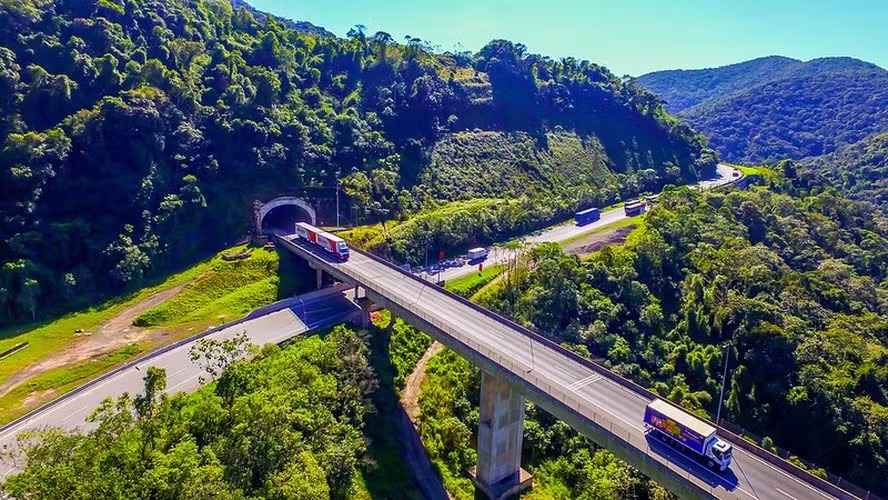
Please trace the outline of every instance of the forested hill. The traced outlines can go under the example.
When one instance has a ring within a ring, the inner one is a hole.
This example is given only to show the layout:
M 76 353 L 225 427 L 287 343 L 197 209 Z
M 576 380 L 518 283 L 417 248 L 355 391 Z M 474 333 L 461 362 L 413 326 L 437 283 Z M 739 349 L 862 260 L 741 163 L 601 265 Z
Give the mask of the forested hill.
M 654 96 L 620 80 L 602 66 L 572 59 L 557 61 L 527 53 L 523 45 L 494 40 L 477 54 L 434 54 L 425 42 L 411 37 L 401 45 L 385 33 L 367 34 L 355 28 L 345 40 L 291 29 L 270 15 L 261 23 L 248 9 L 233 9 L 228 0 L 13 0 L 0 3 L 0 233 L 0 322 L 35 319 L 60 302 L 71 308 L 104 293 L 138 285 L 147 277 L 180 266 L 248 230 L 253 199 L 291 186 L 334 185 L 339 175 L 365 217 L 397 217 L 482 191 L 489 196 L 529 196 L 531 204 L 545 203 L 565 211 L 592 199 L 634 195 L 640 188 L 693 179 L 715 163 L 694 131 L 666 114 Z M 502 183 L 503 187 L 474 185 L 476 169 L 460 170 L 455 144 L 471 144 L 472 162 L 496 154 L 498 172 L 520 175 L 521 183 Z M 594 169 L 597 176 L 573 175 L 582 169 Z
M 831 154 L 807 159 L 802 164 L 803 169 L 822 175 L 829 179 L 832 184 L 841 189 L 850 197 L 878 204 L 884 211 L 888 211 L 888 133 L 880 133 L 844 147 Z
M 693 107 L 713 98 L 717 98 L 753 88 L 787 74 L 805 64 L 801 61 L 780 56 L 769 56 L 722 67 L 696 70 L 666 70 L 649 73 L 639 77 L 635 80 L 638 85 L 652 92 L 664 100 L 666 109 L 674 114 Z
M 725 67 L 698 71 L 652 73 L 639 78 L 636 83 L 654 92 L 667 101 L 667 106 L 696 129 L 709 136 L 712 147 L 730 161 L 755 163 L 776 161 L 785 158 L 798 159 L 830 153 L 843 145 L 855 142 L 869 135 L 888 129 L 888 71 L 869 63 L 849 58 L 826 58 L 803 62 L 783 58 L 771 57 Z

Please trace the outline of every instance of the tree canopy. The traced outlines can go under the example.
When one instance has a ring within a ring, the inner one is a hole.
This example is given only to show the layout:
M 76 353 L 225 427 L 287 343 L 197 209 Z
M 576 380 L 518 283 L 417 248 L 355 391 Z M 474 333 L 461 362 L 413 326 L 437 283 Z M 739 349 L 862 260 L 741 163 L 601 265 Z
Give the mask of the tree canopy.
M 136 287 L 152 277 L 180 267 L 241 236 L 251 227 L 252 201 L 268 199 L 291 187 L 344 185 L 364 220 L 395 218 L 447 201 L 471 197 L 482 188 L 468 186 L 476 167 L 460 171 L 464 155 L 450 147 L 458 133 L 464 141 L 491 132 L 518 139 L 521 148 L 500 167 L 522 180 L 483 189 L 489 197 L 550 195 L 571 206 L 601 190 L 637 192 L 636 171 L 654 171 L 654 184 L 696 179 L 715 164 L 704 152 L 702 138 L 666 113 L 652 94 L 621 80 L 599 65 L 570 58 L 556 60 L 529 53 L 523 45 L 497 39 L 477 53 L 435 53 L 430 45 L 414 37 L 398 44 L 385 32 L 371 34 L 359 25 L 344 39 L 304 24 L 288 22 L 224 0 L 24 0 L 0 3 L 0 145 L 0 321 L 8 324 L 52 314 L 52 303 L 74 308 L 101 296 Z M 569 164 L 590 166 L 605 174 L 604 180 L 571 175 Z M 482 144 L 492 154 L 501 144 L 489 141 Z
M 352 331 L 339 326 L 323 340 L 318 337 L 302 339 L 282 350 L 276 346 L 265 347 L 252 362 L 240 360 L 230 363 L 215 383 L 193 394 L 164 395 L 166 372 L 152 367 L 146 372 L 144 393 L 106 400 L 92 415 L 93 430 L 80 434 L 52 428 L 20 436 L 19 459 L 27 460 L 22 472 L 6 477 L 1 487 L 15 498 L 91 499 L 96 498 L 155 498 L 226 499 L 267 498 L 315 500 L 350 496 L 358 469 L 369 465 L 366 453 L 368 443 L 364 431 L 365 417 L 373 407 L 370 397 L 379 383 L 368 363 L 368 346 Z
M 797 176 L 792 179 L 781 176 L 770 189 L 703 194 L 684 188 L 668 189 L 623 247 L 609 246 L 585 260 L 563 254 L 554 243 L 531 249 L 525 269 L 483 298 L 484 303 L 595 359 L 692 410 L 716 413 L 726 359 L 729 355 L 729 377 L 723 416 L 760 436 L 770 436 L 776 444 L 863 485 L 886 492 L 888 434 L 888 296 L 885 285 L 888 274 L 888 222 L 870 207 L 850 200 Z M 794 166 L 787 161 L 780 168 L 794 177 Z

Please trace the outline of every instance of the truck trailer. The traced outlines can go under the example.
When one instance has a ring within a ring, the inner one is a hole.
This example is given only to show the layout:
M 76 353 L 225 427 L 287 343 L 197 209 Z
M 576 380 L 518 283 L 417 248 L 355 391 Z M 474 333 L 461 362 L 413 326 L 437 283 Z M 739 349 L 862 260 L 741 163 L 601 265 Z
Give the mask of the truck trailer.
M 625 203 L 624 208 L 625 214 L 630 217 L 638 215 L 644 213 L 646 207 L 643 201 L 639 200 L 634 200 Z
M 575 213 L 575 218 L 576 224 L 581 225 L 587 224 L 595 221 L 599 220 L 601 216 L 601 212 L 599 208 L 590 208 Z
M 297 238 L 318 247 L 344 261 L 348 259 L 350 252 L 347 244 L 343 239 L 329 233 L 323 231 L 305 222 L 298 222 L 295 227 Z
M 657 398 L 645 407 L 644 423 L 648 430 L 676 448 L 690 451 L 694 456 L 704 460 L 708 467 L 724 471 L 728 469 L 732 461 L 732 445 L 718 438 L 715 427 L 669 403 Z

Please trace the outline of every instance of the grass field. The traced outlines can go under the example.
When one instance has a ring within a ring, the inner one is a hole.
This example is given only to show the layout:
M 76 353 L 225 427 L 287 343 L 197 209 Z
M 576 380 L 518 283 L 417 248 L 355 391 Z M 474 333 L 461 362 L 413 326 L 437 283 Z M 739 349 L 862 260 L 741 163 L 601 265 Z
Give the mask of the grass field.
M 558 242 L 559 246 L 564 247 L 570 244 L 584 239 L 590 236 L 608 231 L 622 227 L 641 224 L 644 216 L 644 214 L 620 220 L 610 224 L 593 229 L 587 232 L 582 233 L 567 239 Z
M 160 346 L 199 332 L 211 325 L 239 318 L 257 308 L 289 296 L 303 288 L 305 283 L 292 258 L 280 259 L 276 251 L 242 245 L 224 251 L 186 270 L 171 276 L 158 284 L 108 301 L 98 306 L 37 325 L 30 325 L 0 331 L 0 352 L 26 340 L 31 345 L 0 362 L 0 384 L 22 369 L 52 354 L 70 347 L 83 338 L 75 336 L 75 330 L 81 329 L 88 333 L 96 331 L 100 325 L 127 309 L 156 294 L 185 284 L 189 284 L 176 296 L 139 316 L 136 322 L 141 327 L 159 326 L 170 332 L 160 340 L 146 344 L 131 344 L 97 357 L 51 370 L 34 376 L 0 398 L 0 423 L 7 422 L 54 397 L 58 396 L 135 357 Z M 222 260 L 222 254 L 250 252 L 250 259 L 228 262 Z
M 449 280 L 445 284 L 444 288 L 454 293 L 467 298 L 472 296 L 472 295 L 507 269 L 505 265 L 493 265 L 485 268 L 480 272 L 474 272 L 470 274 Z
M 745 176 L 759 176 L 763 175 L 763 167 L 757 166 L 750 166 L 734 164 L 723 162 L 723 163 L 741 171 Z
M 136 326 L 163 326 L 168 327 L 197 322 L 211 321 L 218 324 L 243 316 L 257 308 L 289 296 L 291 291 L 281 288 L 281 279 L 278 275 L 279 257 L 277 251 L 251 247 L 238 247 L 233 253 L 250 252 L 251 258 L 229 262 L 222 259 L 221 253 L 203 265 L 204 271 L 179 294 L 161 305 L 142 314 L 135 321 Z
M 98 358 L 86 360 L 75 364 L 55 369 L 34 377 L 15 388 L 0 398 L 0 424 L 9 422 L 22 415 L 40 403 L 70 391 L 116 366 L 145 352 L 145 347 L 137 343 L 125 346 Z M 35 403 L 30 405 L 29 399 Z

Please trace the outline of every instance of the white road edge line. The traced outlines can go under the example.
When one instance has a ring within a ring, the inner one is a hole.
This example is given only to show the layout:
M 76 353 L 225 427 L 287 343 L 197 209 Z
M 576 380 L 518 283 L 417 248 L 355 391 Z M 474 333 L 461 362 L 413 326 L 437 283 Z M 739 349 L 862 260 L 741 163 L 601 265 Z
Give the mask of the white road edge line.
M 797 500 L 795 497 L 787 493 L 781 489 L 776 487 L 774 489 L 780 493 L 784 495 L 793 500 Z
M 745 455 L 759 462 L 777 472 L 795 481 L 799 484 L 807 488 L 825 498 L 831 499 L 835 498 L 827 495 L 821 491 L 816 489 L 812 486 L 798 478 L 789 474 L 781 469 L 780 467 L 776 466 L 765 461 L 750 453 L 745 453 Z

